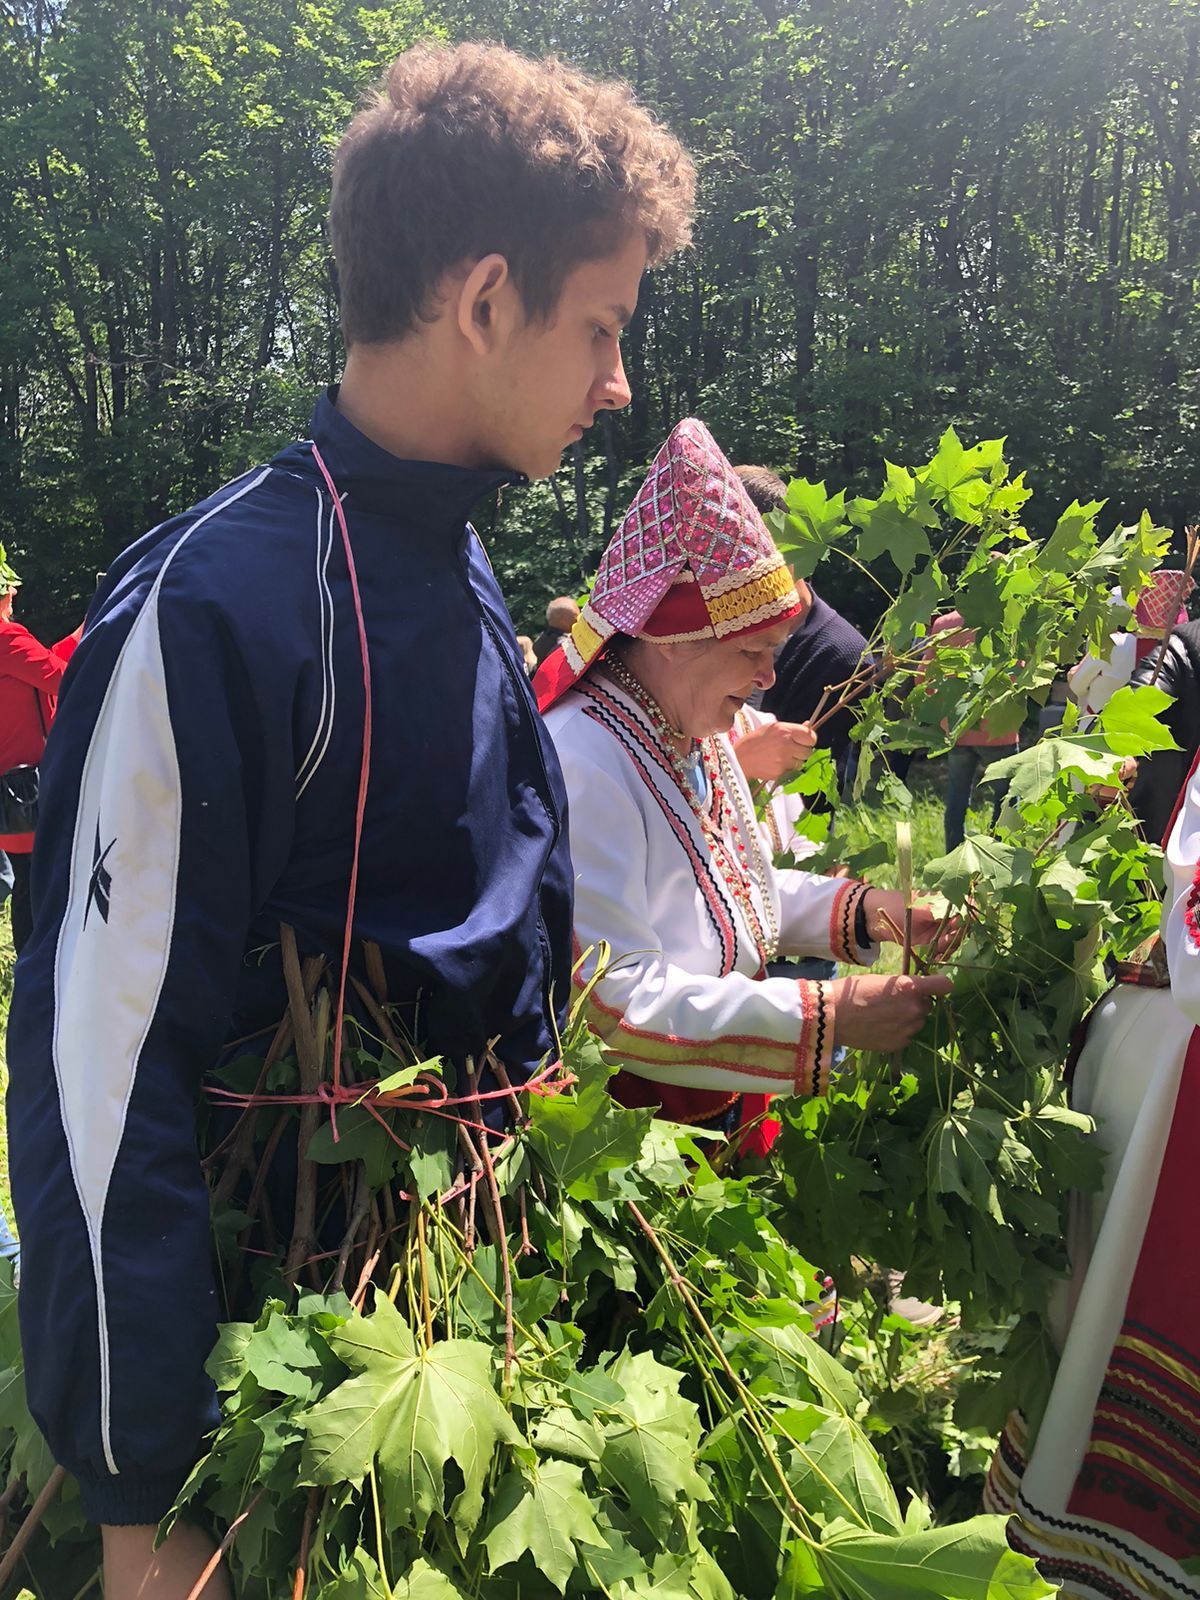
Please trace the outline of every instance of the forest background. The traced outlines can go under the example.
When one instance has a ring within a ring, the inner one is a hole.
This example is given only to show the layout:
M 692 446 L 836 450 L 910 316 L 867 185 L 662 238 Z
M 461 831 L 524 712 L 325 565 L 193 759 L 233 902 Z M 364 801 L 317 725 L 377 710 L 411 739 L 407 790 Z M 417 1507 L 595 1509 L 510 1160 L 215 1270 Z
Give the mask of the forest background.
M 21 614 L 45 638 L 75 625 L 100 570 L 122 546 L 303 430 L 315 390 L 337 378 L 342 357 L 325 220 L 331 149 L 361 94 L 397 52 L 419 37 L 490 38 L 626 78 L 692 149 L 702 174 L 696 249 L 649 278 L 623 348 L 635 399 L 626 414 L 605 417 L 552 480 L 482 508 L 480 524 L 520 629 L 536 632 L 548 597 L 580 590 L 647 461 L 682 414 L 702 415 L 730 455 L 853 489 L 878 474 L 880 458 L 923 459 L 949 422 L 967 439 L 1008 435 L 1010 458 L 1031 464 L 1043 507 L 1104 495 L 1110 524 L 1146 508 L 1178 532 L 1200 504 L 1200 0 L 723 0 L 454 0 L 402 0 L 382 8 L 335 0 L 0 0 L 0 535 L 26 579 Z M 830 597 L 863 623 L 870 617 L 870 584 L 850 571 Z

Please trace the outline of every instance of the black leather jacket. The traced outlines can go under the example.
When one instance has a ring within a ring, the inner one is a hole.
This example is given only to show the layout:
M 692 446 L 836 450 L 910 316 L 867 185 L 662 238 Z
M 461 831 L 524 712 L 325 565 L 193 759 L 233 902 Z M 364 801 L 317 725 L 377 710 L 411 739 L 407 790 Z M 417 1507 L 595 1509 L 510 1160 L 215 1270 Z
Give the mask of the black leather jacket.
M 1154 678 L 1159 652 L 1157 647 L 1136 667 L 1131 681 L 1135 686 L 1151 684 L 1151 680 L 1174 700 L 1162 717 L 1180 749 L 1157 752 L 1140 760 L 1130 800 L 1142 823 L 1147 838 L 1152 842 L 1162 842 L 1179 793 L 1200 745 L 1200 621 L 1191 621 L 1172 630 L 1156 681 Z

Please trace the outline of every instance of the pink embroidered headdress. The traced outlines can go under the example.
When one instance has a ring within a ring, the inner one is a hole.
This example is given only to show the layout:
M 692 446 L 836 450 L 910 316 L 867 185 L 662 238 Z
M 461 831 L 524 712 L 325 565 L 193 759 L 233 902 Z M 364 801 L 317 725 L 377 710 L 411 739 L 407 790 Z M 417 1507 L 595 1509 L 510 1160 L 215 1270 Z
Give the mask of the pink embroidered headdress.
M 1136 652 L 1139 662 L 1157 647 L 1157 641 L 1164 633 L 1188 620 L 1185 602 L 1195 586 L 1194 580 L 1180 569 L 1160 569 L 1153 574 L 1147 586 L 1136 600 L 1134 631 L 1137 635 Z
M 804 608 L 790 572 L 738 477 L 702 422 L 687 418 L 674 429 L 655 459 L 625 519 L 605 550 L 592 592 L 570 634 L 545 660 L 535 679 L 539 705 L 545 712 L 591 668 L 615 633 L 664 642 L 727 638 L 756 631 L 799 615 Z

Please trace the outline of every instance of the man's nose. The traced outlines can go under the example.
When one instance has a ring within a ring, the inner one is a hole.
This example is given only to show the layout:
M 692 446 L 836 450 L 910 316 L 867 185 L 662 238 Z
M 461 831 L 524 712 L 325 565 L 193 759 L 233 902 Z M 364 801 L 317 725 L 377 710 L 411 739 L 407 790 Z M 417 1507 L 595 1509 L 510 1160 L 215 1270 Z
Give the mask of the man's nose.
M 632 396 L 630 387 L 625 373 L 621 348 L 617 345 L 615 363 L 602 381 L 601 387 L 602 395 L 600 404 L 609 409 L 624 409 L 630 404 Z

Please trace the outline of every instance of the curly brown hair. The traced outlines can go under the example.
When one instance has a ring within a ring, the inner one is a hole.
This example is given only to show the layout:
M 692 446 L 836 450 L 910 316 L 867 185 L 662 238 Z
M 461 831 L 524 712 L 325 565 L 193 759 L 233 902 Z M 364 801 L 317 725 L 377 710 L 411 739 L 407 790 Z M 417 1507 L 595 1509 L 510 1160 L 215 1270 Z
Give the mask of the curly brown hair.
M 595 80 L 555 59 L 533 61 L 500 46 L 472 43 L 449 47 L 424 42 L 403 53 L 345 134 L 336 153 L 330 221 L 339 280 L 342 328 L 347 345 L 399 339 L 436 314 L 437 292 L 448 271 L 494 252 L 505 256 L 529 319 L 549 321 L 570 271 L 620 248 L 634 229 L 644 233 L 652 266 L 689 244 L 695 188 L 694 164 L 677 139 L 640 106 L 626 85 Z
M 785 508 L 787 501 L 787 487 L 783 479 L 773 470 L 761 465 L 738 465 L 734 469 L 753 504 L 762 515 Z

